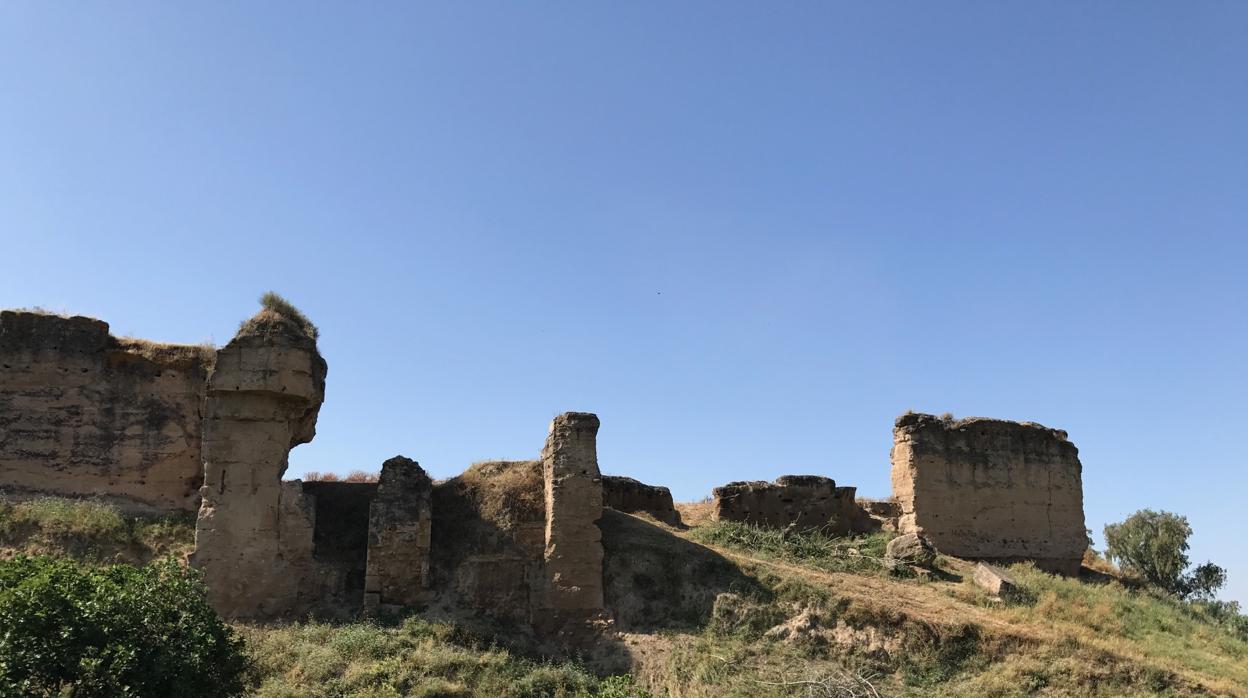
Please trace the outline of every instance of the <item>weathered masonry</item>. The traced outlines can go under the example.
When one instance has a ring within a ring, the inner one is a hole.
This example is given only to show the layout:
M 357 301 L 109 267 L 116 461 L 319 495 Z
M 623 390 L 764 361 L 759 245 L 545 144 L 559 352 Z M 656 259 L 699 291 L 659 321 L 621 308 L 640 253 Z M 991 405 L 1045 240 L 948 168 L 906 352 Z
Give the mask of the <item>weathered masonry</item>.
M 678 527 L 681 523 L 680 514 L 675 508 L 670 490 L 666 487 L 649 485 L 632 478 L 619 476 L 602 476 L 603 485 L 604 505 L 617 511 L 628 513 L 643 513 L 648 514 L 657 520 Z
M 1001 561 L 1034 560 L 1042 569 L 1076 575 L 1087 544 L 1078 449 L 1068 440 L 1066 432 L 1027 422 L 1020 423 L 986 418 L 942 419 L 931 415 L 909 413 L 896 419 L 892 452 L 892 482 L 894 498 L 901 508 L 898 526 L 901 533 L 924 533 L 940 552 L 957 557 Z
M 206 391 L 206 378 L 216 354 L 211 347 L 160 344 L 110 336 L 108 324 L 88 317 L 63 317 L 39 312 L 1 311 L 0 326 L 0 486 L 17 491 L 27 490 L 68 495 L 107 497 L 131 509 L 196 510 L 202 476 L 200 412 Z
M 791 525 L 802 528 L 820 528 L 831 534 L 843 534 L 872 530 L 879 527 L 855 501 L 855 487 L 838 487 L 832 479 L 813 475 L 800 476 L 792 475 L 778 478 L 775 482 L 756 481 L 744 482 L 733 482 L 713 490 L 712 518 L 716 520 L 738 521 L 766 527 L 783 528 Z

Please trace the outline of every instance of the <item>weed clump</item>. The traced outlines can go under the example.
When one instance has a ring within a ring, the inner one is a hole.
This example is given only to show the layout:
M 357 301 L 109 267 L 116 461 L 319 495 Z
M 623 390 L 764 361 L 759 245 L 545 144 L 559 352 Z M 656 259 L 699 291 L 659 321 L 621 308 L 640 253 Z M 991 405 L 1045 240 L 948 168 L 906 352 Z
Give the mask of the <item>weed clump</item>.
M 189 552 L 193 544 L 194 522 L 191 514 L 173 514 L 157 517 L 125 516 L 115 506 L 96 500 L 79 500 L 55 497 L 41 497 L 22 501 L 0 501 L 0 546 L 18 553 L 33 555 L 62 555 L 89 562 L 146 562 L 165 555 L 180 555 Z
M 282 296 L 272 291 L 268 291 L 260 299 L 260 303 L 264 309 L 292 321 L 305 334 L 315 342 L 319 338 L 319 330 L 303 312 Z

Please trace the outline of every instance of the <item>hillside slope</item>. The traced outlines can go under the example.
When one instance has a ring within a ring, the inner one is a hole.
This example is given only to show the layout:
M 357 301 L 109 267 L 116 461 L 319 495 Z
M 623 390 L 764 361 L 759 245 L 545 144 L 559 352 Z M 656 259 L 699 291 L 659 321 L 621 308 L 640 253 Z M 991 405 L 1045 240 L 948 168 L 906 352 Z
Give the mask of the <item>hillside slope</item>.
M 816 534 L 787 534 L 709 520 L 686 530 L 607 510 L 602 521 L 607 602 L 616 617 L 612 631 L 574 657 L 542 659 L 524 634 L 488 618 L 413 619 L 392 623 L 237 625 L 254 660 L 251 688 L 256 694 L 333 696 L 442 695 L 908 696 L 1001 696 L 1248 695 L 1248 638 L 1239 637 L 1189 607 L 1115 582 L 1058 578 L 1021 564 L 1010 569 L 1024 592 L 1009 604 L 989 596 L 969 581 L 970 563 L 941 557 L 932 576 L 890 573 L 879 562 L 888 535 L 833 539 Z M 143 562 L 163 554 L 184 554 L 192 544 L 188 522 L 129 519 L 101 503 L 39 500 L 25 503 L 0 502 L 0 558 L 20 553 L 70 556 L 92 563 Z

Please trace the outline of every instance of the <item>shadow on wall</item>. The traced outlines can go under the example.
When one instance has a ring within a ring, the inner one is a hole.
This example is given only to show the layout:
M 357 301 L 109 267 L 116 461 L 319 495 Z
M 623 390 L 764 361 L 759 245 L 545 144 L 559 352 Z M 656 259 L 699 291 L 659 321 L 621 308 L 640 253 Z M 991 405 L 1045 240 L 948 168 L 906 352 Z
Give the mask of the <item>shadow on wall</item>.
M 710 617 L 716 596 L 724 591 L 749 596 L 764 596 L 769 593 L 758 581 L 742 572 L 736 565 L 712 550 L 674 535 L 670 531 L 630 515 L 606 509 L 599 524 L 603 534 L 605 599 L 607 608 L 614 614 L 617 630 L 629 632 L 652 632 L 664 630 L 700 630 Z

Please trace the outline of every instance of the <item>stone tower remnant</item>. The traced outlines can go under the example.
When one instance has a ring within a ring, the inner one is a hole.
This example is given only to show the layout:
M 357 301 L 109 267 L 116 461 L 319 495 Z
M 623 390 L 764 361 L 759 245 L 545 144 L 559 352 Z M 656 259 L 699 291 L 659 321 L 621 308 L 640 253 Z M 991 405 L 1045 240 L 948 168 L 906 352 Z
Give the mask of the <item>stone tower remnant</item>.
M 552 420 L 546 444 L 541 454 L 545 492 L 546 513 L 544 571 L 546 586 L 545 601 L 535 615 L 548 615 L 555 624 L 591 618 L 601 613 L 604 607 L 603 576 L 603 550 L 598 522 L 602 517 L 603 491 L 596 451 L 596 437 L 600 424 L 598 417 L 590 413 L 567 412 Z
M 270 310 L 263 310 L 242 326 L 236 336 L 218 352 L 214 369 L 208 381 L 203 440 L 204 483 L 196 530 L 196 548 L 192 561 L 204 574 L 211 602 L 217 611 L 229 617 L 262 617 L 291 612 L 309 603 L 305 588 L 312 573 L 314 513 L 298 482 L 281 482 L 290 449 L 313 439 L 318 411 L 323 401 L 327 368 L 314 341 L 292 321 Z
M 896 419 L 892 452 L 892 488 L 901 510 L 897 528 L 903 533 L 925 534 L 940 552 L 963 558 L 1005 562 L 1031 560 L 1044 570 L 1070 575 L 1077 574 L 1087 545 L 1080 464 L 1077 448 L 1068 440 L 1066 432 L 1032 423 L 973 417 L 957 420 L 910 412 Z
M 420 602 L 430 583 L 430 566 L 432 507 L 432 481 L 418 463 L 402 456 L 396 456 L 383 463 L 375 495 L 370 505 L 368 535 L 367 568 L 365 580 L 364 609 L 373 610 L 383 605 L 412 606 Z

